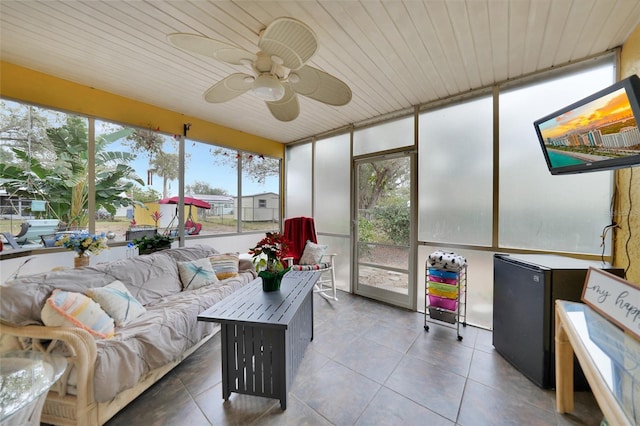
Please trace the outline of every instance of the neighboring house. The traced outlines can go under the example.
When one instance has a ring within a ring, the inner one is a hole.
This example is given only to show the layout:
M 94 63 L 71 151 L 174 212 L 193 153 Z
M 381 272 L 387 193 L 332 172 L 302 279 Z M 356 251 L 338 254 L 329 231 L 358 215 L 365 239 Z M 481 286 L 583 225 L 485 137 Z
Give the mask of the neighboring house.
M 195 194 L 189 196 L 205 201 L 211 205 L 211 210 L 199 209 L 199 213 L 202 217 L 209 216 L 219 216 L 230 215 L 234 213 L 235 205 L 235 197 L 226 195 Z
M 280 201 L 280 197 L 278 194 L 271 192 L 265 192 L 265 193 L 243 196 L 241 204 L 241 220 L 255 222 L 268 221 L 279 222 L 280 210 L 279 212 Z
M 46 202 L 41 200 L 34 200 L 11 196 L 4 189 L 0 191 L 0 219 L 25 219 L 44 218 L 46 214 Z

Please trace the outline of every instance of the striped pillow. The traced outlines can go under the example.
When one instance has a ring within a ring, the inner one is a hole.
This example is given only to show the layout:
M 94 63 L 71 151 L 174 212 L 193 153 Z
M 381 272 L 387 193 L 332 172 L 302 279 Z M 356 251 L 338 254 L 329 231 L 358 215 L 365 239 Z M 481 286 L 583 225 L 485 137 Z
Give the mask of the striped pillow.
M 227 253 L 225 254 L 216 254 L 209 256 L 209 260 L 213 268 L 218 279 L 222 280 L 233 277 L 237 277 L 239 274 L 239 253 Z
M 87 290 L 87 295 L 99 304 L 114 320 L 116 326 L 123 326 L 147 311 L 139 301 L 135 299 L 121 281 L 117 280 L 106 286 Z
M 109 338 L 114 336 L 114 321 L 98 304 L 90 298 L 80 293 L 66 291 L 55 289 L 46 301 L 41 313 L 43 323 L 48 326 L 55 326 L 78 327 L 82 328 L 96 337 L 103 338 Z
M 326 262 L 328 263 L 318 263 L 310 265 L 294 265 L 290 268 L 293 270 L 300 271 L 306 271 L 321 270 L 328 269 L 331 267 L 331 263 Z

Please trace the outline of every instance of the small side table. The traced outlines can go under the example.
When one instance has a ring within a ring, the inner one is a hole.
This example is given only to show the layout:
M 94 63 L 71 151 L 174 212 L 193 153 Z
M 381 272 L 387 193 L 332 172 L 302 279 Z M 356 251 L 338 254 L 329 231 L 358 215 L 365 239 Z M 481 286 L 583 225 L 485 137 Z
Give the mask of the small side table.
M 587 379 L 596 400 L 605 417 L 611 425 L 631 426 L 640 424 L 640 341 L 629 335 L 585 304 L 560 300 L 557 299 L 555 308 L 556 320 L 555 346 L 556 368 L 556 410 L 561 413 L 571 412 L 574 408 L 573 375 L 573 360 L 574 352 Z
M 0 423 L 4 426 L 24 425 L 35 426 L 39 425 L 42 410 L 49 389 L 60 377 L 66 369 L 67 363 L 64 357 L 51 355 L 33 351 L 12 351 L 0 355 Z

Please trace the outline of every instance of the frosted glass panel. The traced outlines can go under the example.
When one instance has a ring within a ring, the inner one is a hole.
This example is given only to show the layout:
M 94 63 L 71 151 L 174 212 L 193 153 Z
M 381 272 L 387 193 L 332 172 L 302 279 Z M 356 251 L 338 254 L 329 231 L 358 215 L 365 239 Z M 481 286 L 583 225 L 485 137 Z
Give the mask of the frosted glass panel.
M 311 142 L 286 148 L 286 173 L 285 180 L 286 184 L 285 199 L 285 217 L 312 216 L 312 147 Z
M 318 232 L 322 232 L 349 235 L 350 201 L 350 134 L 345 134 L 326 139 L 316 141 L 315 150 L 315 213 L 316 228 Z
M 354 132 L 354 156 L 356 156 L 408 146 L 414 146 L 414 116 L 389 122 L 363 129 Z
M 613 66 L 608 64 L 505 93 L 500 96 L 500 201 L 499 242 L 501 247 L 508 247 L 599 254 L 602 250 L 600 236 L 604 227 L 611 223 L 609 207 L 612 194 L 612 172 L 604 171 L 573 175 L 553 176 L 549 173 L 532 124 L 536 120 L 560 108 L 570 104 L 613 83 Z M 610 241 L 605 251 L 609 252 Z
M 419 219 L 418 224 L 419 240 L 426 241 L 480 245 L 491 245 L 492 224 L 493 161 L 492 98 L 486 97 L 419 115 Z
M 335 254 L 334 263 L 334 268 L 336 276 L 336 288 L 350 293 L 350 276 L 351 272 L 350 241 L 350 237 L 339 237 L 322 235 L 320 232 L 318 238 L 318 243 L 327 245 L 328 247 L 326 253 Z M 337 298 L 340 298 L 339 293 Z

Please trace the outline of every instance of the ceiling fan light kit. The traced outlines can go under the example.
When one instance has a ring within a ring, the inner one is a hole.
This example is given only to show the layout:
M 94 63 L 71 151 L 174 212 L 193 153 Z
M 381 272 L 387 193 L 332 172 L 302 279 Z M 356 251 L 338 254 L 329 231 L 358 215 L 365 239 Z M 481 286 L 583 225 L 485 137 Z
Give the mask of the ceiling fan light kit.
M 285 89 L 275 76 L 268 74 L 262 74 L 257 77 L 253 83 L 251 90 L 252 93 L 259 98 L 265 101 L 271 102 L 281 100 L 285 93 Z
M 291 121 L 299 115 L 298 95 L 302 95 L 323 103 L 334 106 L 341 106 L 350 102 L 352 95 L 350 88 L 339 79 L 306 63 L 316 52 L 318 48 L 317 36 L 307 25 L 293 18 L 284 17 L 276 19 L 261 32 L 258 44 L 259 52 L 252 53 L 238 47 L 200 35 L 179 33 L 169 34 L 166 39 L 173 45 L 188 52 L 207 56 L 234 65 L 251 66 L 254 75 L 242 73 L 234 73 L 210 87 L 204 94 L 204 99 L 211 103 L 219 103 L 228 101 L 248 92 L 265 101 L 267 106 L 274 117 L 281 121 Z

